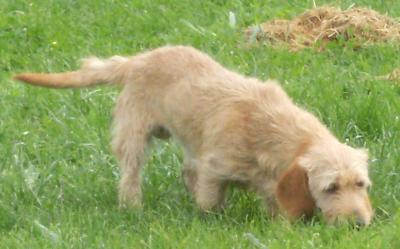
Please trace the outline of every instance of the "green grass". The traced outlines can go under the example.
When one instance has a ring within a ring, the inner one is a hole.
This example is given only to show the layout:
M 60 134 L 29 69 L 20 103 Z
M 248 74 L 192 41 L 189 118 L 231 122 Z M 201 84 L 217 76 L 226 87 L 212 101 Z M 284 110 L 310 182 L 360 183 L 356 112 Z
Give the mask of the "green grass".
M 398 58 L 400 47 L 396 45 L 381 45 L 355 50 L 333 45 L 320 54 L 309 49 L 296 53 L 277 48 L 244 46 L 241 28 L 273 17 L 290 18 L 312 6 L 312 1 L 295 0 L 239 1 L 144 0 L 140 1 L 79 0 L 1 0 L 0 8 L 0 248 L 343 248 L 400 248 L 400 85 L 374 80 L 372 76 L 386 74 L 400 65 Z M 228 209 L 223 213 L 202 217 L 184 189 L 180 176 L 182 154 L 179 147 L 172 142 L 157 142 L 143 173 L 144 207 L 142 211 L 118 210 L 116 187 L 119 176 L 117 163 L 109 149 L 111 114 L 118 89 L 105 87 L 77 90 L 53 90 L 37 88 L 15 83 L 10 78 L 13 73 L 23 71 L 63 71 L 77 68 L 81 57 L 92 55 L 109 56 L 116 54 L 128 55 L 166 44 L 189 44 L 210 54 L 226 66 L 247 75 L 278 79 L 296 102 L 306 107 L 322 119 L 340 139 L 353 145 L 368 147 L 371 157 L 370 174 L 374 184 L 370 195 L 377 215 L 371 227 L 358 230 L 346 226 L 338 227 L 328 226 L 318 219 L 306 224 L 290 224 L 282 219 L 270 220 L 266 215 L 260 202 L 254 195 L 235 190 L 230 196 Z M 348 7 L 353 3 L 370 6 L 395 17 L 400 11 L 400 2 L 396 0 L 365 0 L 343 1 L 317 1 Z M 237 19 L 236 29 L 228 26 L 228 11 L 235 12 Z

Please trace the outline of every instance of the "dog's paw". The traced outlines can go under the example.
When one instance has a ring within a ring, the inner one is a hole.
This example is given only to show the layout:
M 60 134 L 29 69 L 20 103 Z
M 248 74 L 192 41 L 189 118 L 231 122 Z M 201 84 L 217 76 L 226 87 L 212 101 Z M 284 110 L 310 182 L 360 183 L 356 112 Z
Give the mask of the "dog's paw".
M 119 208 L 122 209 L 127 209 L 125 208 L 134 209 L 142 209 L 142 199 L 141 192 L 132 190 L 131 191 L 121 190 L 120 189 L 119 198 Z

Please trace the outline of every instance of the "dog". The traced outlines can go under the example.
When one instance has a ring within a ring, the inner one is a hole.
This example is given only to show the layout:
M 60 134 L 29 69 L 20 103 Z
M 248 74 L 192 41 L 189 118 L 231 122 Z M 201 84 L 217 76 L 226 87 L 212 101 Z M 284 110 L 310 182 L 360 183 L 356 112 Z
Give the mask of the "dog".
M 122 207 L 137 207 L 141 205 L 140 171 L 145 162 L 145 152 L 153 137 L 166 139 L 172 136 L 184 147 L 183 174 L 184 185 L 191 193 L 200 209 L 206 211 L 217 209 L 224 205 L 227 185 L 238 183 L 257 193 L 265 202 L 271 214 L 283 213 L 291 220 L 314 215 L 319 208 L 329 224 L 351 220 L 361 225 L 369 225 L 374 214 L 368 196 L 368 189 L 371 184 L 368 174 L 368 156 L 366 150 L 354 148 L 340 142 L 315 116 L 295 105 L 278 83 L 272 80 L 264 82 L 254 78 L 246 77 L 225 68 L 206 54 L 187 46 L 165 46 L 130 57 L 115 56 L 108 59 L 90 58 L 84 60 L 81 69 L 72 72 L 44 74 L 24 73 L 16 75 L 14 79 L 34 85 L 53 88 L 70 88 L 109 84 L 119 85 L 123 87 L 114 111 L 114 123 L 112 148 L 120 164 L 121 176 L 119 187 L 119 200 Z

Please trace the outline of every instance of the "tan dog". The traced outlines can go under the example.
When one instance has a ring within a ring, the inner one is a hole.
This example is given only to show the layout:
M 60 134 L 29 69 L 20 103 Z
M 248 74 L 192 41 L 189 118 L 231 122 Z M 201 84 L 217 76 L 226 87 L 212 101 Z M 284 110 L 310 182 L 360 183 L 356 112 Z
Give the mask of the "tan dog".
M 373 215 L 367 192 L 370 183 L 367 166 L 367 153 L 363 150 L 355 149 L 339 142 L 316 117 L 295 105 L 278 84 L 272 81 L 262 82 L 256 79 L 242 76 L 226 69 L 206 55 L 190 47 L 178 46 L 168 46 L 127 58 L 117 56 L 104 60 L 93 58 L 86 59 L 82 68 L 78 71 L 55 74 L 20 74 L 14 78 L 35 85 L 58 88 L 81 87 L 105 83 L 124 85 L 115 109 L 113 148 L 119 160 L 122 173 L 119 191 L 120 205 L 137 206 L 141 204 L 140 170 L 144 163 L 145 150 L 153 136 L 167 139 L 171 134 L 183 145 L 185 158 L 183 174 L 185 184 L 201 209 L 208 210 L 218 207 L 224 202 L 226 186 L 230 183 L 240 183 L 257 192 L 267 203 L 272 213 L 277 205 L 291 218 L 311 216 L 316 208 L 320 208 L 329 222 L 352 219 L 361 224 L 368 225 Z

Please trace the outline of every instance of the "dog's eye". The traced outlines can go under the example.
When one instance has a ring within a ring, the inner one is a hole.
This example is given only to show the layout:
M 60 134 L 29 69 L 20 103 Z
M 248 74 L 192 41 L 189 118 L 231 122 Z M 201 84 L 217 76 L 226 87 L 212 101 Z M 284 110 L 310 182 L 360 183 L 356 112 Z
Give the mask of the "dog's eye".
M 339 190 L 339 186 L 337 184 L 333 183 L 329 185 L 325 190 L 326 193 L 331 193 L 329 194 L 334 193 L 335 193 Z
M 366 184 L 362 181 L 357 181 L 356 184 L 358 187 L 363 188 L 365 185 Z
M 370 191 L 371 185 L 362 181 L 357 181 L 356 184 L 356 186 L 360 188 L 364 188 L 368 191 Z

